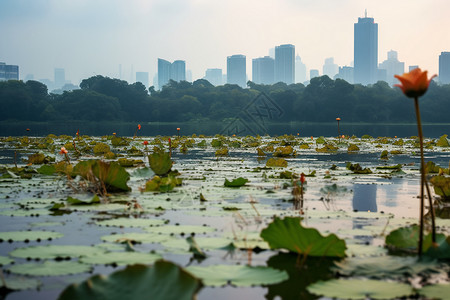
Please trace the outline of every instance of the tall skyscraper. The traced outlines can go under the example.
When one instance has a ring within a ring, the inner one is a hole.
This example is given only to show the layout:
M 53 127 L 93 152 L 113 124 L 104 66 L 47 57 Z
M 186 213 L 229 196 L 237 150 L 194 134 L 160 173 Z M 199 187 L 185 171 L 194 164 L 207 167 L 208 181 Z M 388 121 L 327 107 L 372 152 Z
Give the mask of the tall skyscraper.
M 227 83 L 230 84 L 236 84 L 244 88 L 246 87 L 246 56 L 242 55 L 233 55 L 227 57 Z
M 6 63 L 2 62 L 0 62 L 0 81 L 11 80 L 19 80 L 19 66 L 15 65 L 7 65 Z
M 336 78 L 342 79 L 346 81 L 351 84 L 353 84 L 354 74 L 354 67 L 344 66 L 343 67 L 339 67 L 339 70 L 337 75 Z
M 439 57 L 439 82 L 442 84 L 450 84 L 450 52 L 441 52 L 440 56 Z
M 275 46 L 275 82 L 283 82 L 287 84 L 291 84 L 294 83 L 295 75 L 295 46 L 290 44 L 284 44 L 286 45 Z
M 136 82 L 140 82 L 141 83 L 146 87 L 150 86 L 149 85 L 149 73 L 147 72 L 136 72 Z
M 207 69 L 205 75 L 205 79 L 215 86 L 222 85 L 222 69 L 214 68 L 212 69 Z
M 334 58 L 332 57 L 328 58 L 326 58 L 323 67 L 323 75 L 327 75 L 329 78 L 334 79 L 335 75 L 338 74 L 339 70 L 339 69 L 338 65 L 334 63 Z
M 158 58 L 158 88 L 160 89 L 169 82 L 169 80 L 179 81 L 186 80 L 186 70 L 185 61 L 177 60 L 172 63 L 166 60 Z
M 295 83 L 303 83 L 307 81 L 307 75 L 306 66 L 302 61 L 300 56 L 298 54 L 295 58 Z
M 354 23 L 354 82 L 366 85 L 375 83 L 377 79 L 378 53 L 378 24 L 374 22 L 374 18 L 367 17 L 367 10 L 364 18 L 358 18 L 358 23 Z
M 315 69 L 311 69 L 310 72 L 310 80 L 316 77 L 319 77 L 319 70 Z
M 62 88 L 65 84 L 65 70 L 62 68 L 55 68 L 54 71 L 54 86 L 57 90 L 58 89 Z
M 396 51 L 392 50 L 387 53 L 387 60 L 386 60 L 379 64 L 379 69 L 384 70 L 382 69 L 386 70 L 386 82 L 388 82 L 391 86 L 399 81 L 393 76 L 396 75 L 402 75 L 404 72 L 404 62 L 400 62 L 398 59 L 398 55 Z
M 275 62 L 274 59 L 269 56 L 264 56 L 266 57 L 257 58 L 252 60 L 252 80 L 254 83 L 261 84 L 273 84 L 274 82 L 274 66 Z

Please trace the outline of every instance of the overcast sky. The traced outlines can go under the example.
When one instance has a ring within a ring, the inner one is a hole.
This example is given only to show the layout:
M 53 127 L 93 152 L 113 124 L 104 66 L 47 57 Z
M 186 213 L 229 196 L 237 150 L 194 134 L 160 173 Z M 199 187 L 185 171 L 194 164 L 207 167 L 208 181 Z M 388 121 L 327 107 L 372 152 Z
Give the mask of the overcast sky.
M 398 51 L 400 61 L 405 61 L 406 70 L 409 65 L 417 65 L 434 73 L 438 73 L 438 58 L 441 51 L 450 51 L 450 0 L 215 0 L 0 0 L 0 62 L 19 65 L 21 78 L 33 73 L 35 79 L 47 78 L 53 80 L 54 68 L 64 68 L 68 79 L 77 84 L 82 79 L 98 74 L 118 78 L 120 64 L 122 68 L 122 78 L 130 82 L 132 72 L 141 71 L 149 72 L 151 81 L 157 70 L 157 57 L 171 61 L 179 59 L 186 61 L 187 69 L 192 70 L 194 80 L 203 77 L 207 68 L 222 68 L 226 74 L 226 57 L 235 54 L 244 54 L 247 58 L 247 74 L 251 79 L 251 59 L 267 55 L 270 48 L 282 44 L 293 44 L 308 69 L 319 69 L 321 74 L 325 58 L 333 57 L 339 66 L 348 65 L 353 61 L 353 27 L 358 18 L 363 16 L 365 8 L 378 25 L 379 63 L 386 59 L 388 51 L 392 49 Z

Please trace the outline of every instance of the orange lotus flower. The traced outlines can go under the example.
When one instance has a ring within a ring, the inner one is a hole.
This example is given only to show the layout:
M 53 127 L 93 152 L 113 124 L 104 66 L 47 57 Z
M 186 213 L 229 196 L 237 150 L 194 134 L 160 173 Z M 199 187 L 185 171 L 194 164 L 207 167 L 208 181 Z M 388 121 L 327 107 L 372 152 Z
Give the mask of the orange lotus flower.
M 59 154 L 64 155 L 68 153 L 68 152 L 65 147 L 61 147 L 61 149 L 59 153 Z
M 413 98 L 422 96 L 427 90 L 431 81 L 436 75 L 431 76 L 428 80 L 427 75 L 427 71 L 422 72 L 421 68 L 417 68 L 412 70 L 408 73 L 404 73 L 403 75 L 394 75 L 401 83 L 394 86 L 400 87 L 404 94 L 408 97 Z
M 177 131 L 180 131 L 180 128 L 177 128 Z
M 336 117 L 336 121 L 338 121 L 342 120 L 338 117 L 337 119 Z
M 141 125 L 139 123 L 137 127 L 138 129 L 139 131 L 141 129 Z
M 149 144 L 147 140 L 146 139 L 143 143 L 143 145 L 147 146 Z
M 304 173 L 301 173 L 300 179 L 302 186 L 303 184 L 306 180 L 305 175 Z

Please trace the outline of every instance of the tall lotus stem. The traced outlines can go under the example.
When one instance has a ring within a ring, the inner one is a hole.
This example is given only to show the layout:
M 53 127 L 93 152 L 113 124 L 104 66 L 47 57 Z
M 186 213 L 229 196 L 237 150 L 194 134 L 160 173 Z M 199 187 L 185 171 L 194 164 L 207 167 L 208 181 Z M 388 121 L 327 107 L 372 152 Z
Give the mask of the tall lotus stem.
M 337 118 L 336 118 L 338 130 L 338 134 L 339 144 L 340 142 L 340 137 L 341 139 L 340 130 L 339 123 L 341 119 L 339 117 Z

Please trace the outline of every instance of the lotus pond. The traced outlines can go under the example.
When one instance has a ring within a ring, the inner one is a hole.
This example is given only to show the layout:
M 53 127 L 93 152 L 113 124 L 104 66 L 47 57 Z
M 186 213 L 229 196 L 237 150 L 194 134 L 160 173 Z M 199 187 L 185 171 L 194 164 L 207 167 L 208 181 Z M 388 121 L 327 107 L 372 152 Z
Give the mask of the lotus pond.
M 200 136 L 176 137 L 60 136 L 51 135 L 44 137 L 0 137 L 0 299 L 93 299 L 101 296 L 110 299 L 137 298 L 152 294 L 152 299 L 198 299 L 447 299 L 450 292 L 450 182 L 449 175 L 450 147 L 446 136 L 425 140 L 427 171 L 432 186 L 434 207 L 436 212 L 437 242 L 430 242 L 430 220 L 426 214 L 424 254 L 419 260 L 417 253 L 420 177 L 419 145 L 417 138 L 361 137 L 336 138 L 287 136 L 271 137 Z

